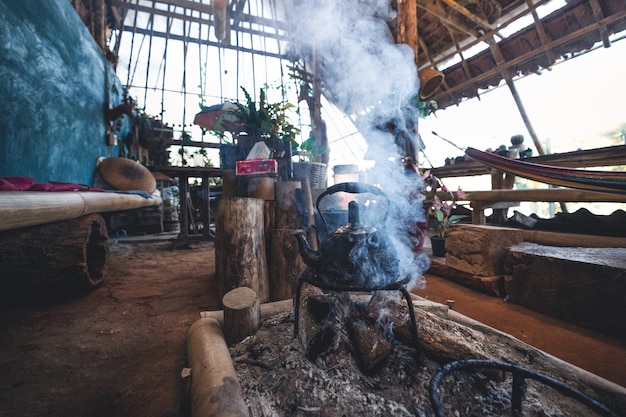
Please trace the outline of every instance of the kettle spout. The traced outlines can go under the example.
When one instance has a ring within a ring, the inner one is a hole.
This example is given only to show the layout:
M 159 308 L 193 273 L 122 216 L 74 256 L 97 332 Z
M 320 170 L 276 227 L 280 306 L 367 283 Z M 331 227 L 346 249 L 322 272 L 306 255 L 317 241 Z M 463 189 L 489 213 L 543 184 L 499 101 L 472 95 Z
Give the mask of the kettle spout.
M 300 230 L 292 235 L 297 239 L 300 253 L 306 265 L 313 267 L 319 266 L 321 259 L 320 252 L 312 249 L 307 238 L 304 230 Z

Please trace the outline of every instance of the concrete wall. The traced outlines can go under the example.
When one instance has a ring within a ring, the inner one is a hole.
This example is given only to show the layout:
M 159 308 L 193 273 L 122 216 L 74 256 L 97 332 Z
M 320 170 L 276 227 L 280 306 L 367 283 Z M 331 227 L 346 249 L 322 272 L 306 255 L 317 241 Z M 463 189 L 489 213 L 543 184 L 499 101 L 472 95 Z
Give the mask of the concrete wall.
M 2 19 L 0 26 L 0 176 L 28 176 L 37 178 L 38 182 L 52 181 L 73 182 L 92 185 L 96 159 L 110 151 L 113 157 L 118 155 L 117 147 L 107 148 L 105 140 L 106 134 L 105 109 L 121 102 L 123 91 L 118 80 L 86 28 L 68 0 L 0 0 L 0 15 Z M 111 94 L 107 104 L 107 88 Z

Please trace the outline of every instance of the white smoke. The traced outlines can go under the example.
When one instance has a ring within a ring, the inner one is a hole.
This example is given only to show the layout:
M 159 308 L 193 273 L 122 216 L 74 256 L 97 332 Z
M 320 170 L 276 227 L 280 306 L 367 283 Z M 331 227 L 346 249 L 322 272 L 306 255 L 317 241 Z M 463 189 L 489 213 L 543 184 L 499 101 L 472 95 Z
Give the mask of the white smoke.
M 291 26 L 289 31 L 293 46 L 301 54 L 309 55 L 309 65 L 315 52 L 321 65 L 324 82 L 328 87 L 334 103 L 346 113 L 357 116 L 359 120 L 376 122 L 385 118 L 398 116 L 403 104 L 408 102 L 418 91 L 419 81 L 411 47 L 395 44 L 386 22 L 392 20 L 395 16 L 386 0 L 339 1 L 331 0 L 310 1 L 306 0 L 289 0 L 288 16 Z
M 306 65 L 312 66 L 315 61 L 319 62 L 321 70 L 317 75 L 322 77 L 326 96 L 345 113 L 351 116 L 368 144 L 368 159 L 375 160 L 375 168 L 368 173 L 367 182 L 379 185 L 389 197 L 393 204 L 387 217 L 387 232 L 397 249 L 402 273 L 406 276 L 420 275 L 430 266 L 426 256 L 414 256 L 406 236 L 407 228 L 425 219 L 421 203 L 410 199 L 420 185 L 421 179 L 415 176 L 407 176 L 396 159 L 402 153 L 397 143 L 397 130 L 409 137 L 416 137 L 417 115 L 412 103 L 419 90 L 419 80 L 412 50 L 408 45 L 395 44 L 387 23 L 397 17 L 388 0 L 287 0 L 285 4 L 291 42 L 298 56 L 305 56 Z M 311 73 L 314 68 L 307 68 Z M 390 162 L 394 157 L 397 162 Z

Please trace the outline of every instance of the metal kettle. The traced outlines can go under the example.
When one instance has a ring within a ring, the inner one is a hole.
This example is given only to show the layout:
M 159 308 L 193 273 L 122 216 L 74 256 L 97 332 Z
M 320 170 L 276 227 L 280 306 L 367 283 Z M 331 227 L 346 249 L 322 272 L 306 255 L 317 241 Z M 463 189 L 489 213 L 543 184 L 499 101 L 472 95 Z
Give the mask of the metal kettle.
M 355 201 L 350 201 L 348 208 L 348 224 L 337 229 L 318 244 L 319 250 L 313 250 L 307 239 L 304 230 L 294 234 L 298 242 L 300 253 L 305 263 L 311 271 L 315 281 L 322 286 L 337 286 L 364 290 L 382 287 L 397 280 L 399 273 L 399 262 L 395 251 L 386 234 L 375 227 L 369 226 L 362 222 L 359 204 Z M 347 182 L 331 186 L 317 198 L 316 208 L 326 228 L 327 222 L 319 207 L 323 197 L 339 192 L 357 193 L 370 193 L 379 197 L 389 208 L 389 200 L 381 189 L 372 185 L 356 182 Z

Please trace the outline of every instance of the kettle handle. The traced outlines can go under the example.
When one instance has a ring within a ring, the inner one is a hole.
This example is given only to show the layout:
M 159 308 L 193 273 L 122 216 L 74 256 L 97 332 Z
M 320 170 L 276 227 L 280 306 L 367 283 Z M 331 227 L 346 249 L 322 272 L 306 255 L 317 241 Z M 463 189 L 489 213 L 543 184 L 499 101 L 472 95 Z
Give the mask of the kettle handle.
M 335 184 L 320 194 L 316 202 L 316 209 L 323 221 L 326 229 L 327 229 L 327 222 L 319 207 L 321 200 L 328 195 L 340 192 L 344 192 L 356 194 L 363 193 L 369 193 L 378 195 L 383 197 L 388 208 L 389 206 L 389 200 L 387 196 L 379 187 L 369 184 L 357 182 L 345 182 L 343 183 Z

